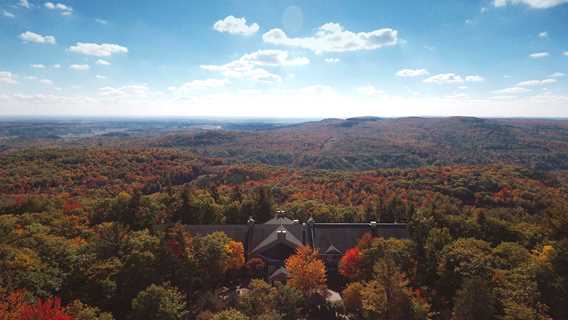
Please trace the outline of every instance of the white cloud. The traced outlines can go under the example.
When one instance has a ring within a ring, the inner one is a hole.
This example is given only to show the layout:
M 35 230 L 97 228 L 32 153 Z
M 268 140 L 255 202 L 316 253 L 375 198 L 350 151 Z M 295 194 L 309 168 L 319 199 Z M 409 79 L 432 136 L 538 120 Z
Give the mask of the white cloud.
M 478 75 L 468 75 L 470 76 L 466 76 L 465 79 L 466 82 L 484 82 L 485 80 L 484 78 Z
M 53 85 L 53 81 L 48 79 L 40 79 L 39 82 L 45 85 Z
M 543 31 L 543 32 L 538 33 L 538 37 L 542 39 L 544 39 L 548 38 L 549 34 L 548 36 L 548 32 Z
M 340 61 L 340 59 L 338 58 L 327 58 L 323 60 L 327 63 L 339 63 Z
M 100 24 L 105 25 L 109 24 L 108 23 L 108 21 L 103 19 L 97 18 L 96 17 L 95 21 Z
M 0 71 L 0 83 L 12 84 L 16 84 L 18 83 L 14 78 L 13 74 L 10 72 L 4 71 Z
M 566 51 L 564 52 L 563 53 L 564 56 L 568 56 L 568 51 Z
M 247 61 L 253 64 L 263 66 L 286 66 L 305 65 L 310 63 L 309 59 L 305 57 L 289 58 L 289 52 L 282 50 L 258 50 L 258 51 L 248 54 L 243 55 L 240 60 Z
M 452 73 L 448 73 L 446 74 L 440 74 L 432 76 L 422 81 L 426 83 L 439 84 L 460 84 L 464 83 L 464 79 L 459 75 Z
M 69 51 L 76 53 L 93 56 L 102 57 L 108 57 L 114 54 L 124 54 L 128 53 L 128 48 L 115 44 L 110 44 L 102 43 L 104 44 L 90 43 L 84 43 L 78 42 L 73 46 L 69 47 Z
M 98 65 L 108 66 L 111 65 L 111 62 L 107 61 L 108 60 L 98 59 L 96 62 L 97 66 Z
M 429 75 L 429 73 L 427 69 L 402 69 L 397 72 L 396 75 L 400 77 L 416 77 Z
M 51 66 L 53 67 L 51 68 L 57 69 L 61 68 L 61 65 L 59 64 L 55 64 Z
M 359 94 L 367 96 L 379 96 L 384 94 L 384 92 L 378 89 L 372 85 L 365 85 L 367 86 L 358 87 L 356 90 Z
M 529 55 L 530 58 L 535 59 L 539 59 L 544 58 L 549 56 L 549 53 L 547 52 L 536 52 L 538 53 L 533 53 Z
M 507 88 L 499 90 L 493 91 L 494 93 L 499 94 L 512 95 L 530 92 L 531 90 L 526 88 L 520 87 L 509 87 L 511 88 Z
M 30 65 L 32 68 L 39 69 L 45 69 L 46 67 L 45 65 L 41 64 L 34 64 Z
M 49 44 L 53 45 L 57 42 L 56 41 L 55 37 L 51 36 L 45 36 L 29 31 L 23 32 L 25 33 L 20 34 L 19 38 L 25 43 Z
M 20 6 L 26 8 L 30 8 L 30 6 L 28 0 L 20 0 L 19 3 Z
M 69 66 L 70 69 L 76 71 L 86 71 L 90 70 L 90 66 L 86 64 L 74 64 Z
M 214 72 L 218 72 L 229 78 L 237 78 L 268 82 L 275 82 L 283 80 L 280 76 L 266 70 L 262 67 L 275 67 L 290 66 L 305 65 L 310 63 L 309 59 L 305 57 L 290 58 L 287 51 L 279 50 L 261 50 L 248 54 L 246 54 L 237 60 L 228 63 L 223 65 L 201 65 L 202 69 Z
M 273 29 L 263 34 L 263 40 L 268 43 L 293 47 L 297 47 L 311 50 L 318 54 L 324 52 L 340 52 L 378 49 L 383 47 L 396 45 L 398 41 L 398 31 L 388 28 L 379 29 L 368 32 L 359 32 L 357 33 L 346 30 L 338 23 L 326 23 L 318 28 L 314 36 L 310 37 L 302 37 L 292 38 L 288 37 L 284 31 L 280 29 Z
M 530 80 L 521 82 L 516 85 L 516 86 L 521 87 L 542 86 L 548 84 L 556 83 L 558 81 L 555 79 L 545 79 L 543 80 Z
M 243 18 L 237 18 L 231 15 L 223 19 L 216 22 L 213 27 L 216 31 L 220 32 L 224 32 L 235 35 L 240 35 L 247 36 L 255 34 L 259 30 L 259 26 L 256 22 L 249 25 L 247 25 L 246 18 L 242 17 Z
M 526 5 L 532 8 L 543 9 L 554 7 L 563 4 L 568 3 L 568 0 L 494 0 L 493 4 L 496 7 L 501 7 L 509 5 L 513 5 L 522 4 Z
M 550 75 L 549 74 L 549 78 L 555 78 L 564 77 L 565 75 L 565 74 L 560 72 L 556 72 L 554 73 Z
M 463 90 L 465 90 L 469 88 L 466 86 L 459 86 L 458 89 Z
M 129 85 L 117 88 L 113 87 L 103 87 L 98 89 L 98 95 L 102 97 L 117 98 L 144 98 L 148 96 L 150 92 L 150 90 L 148 86 L 144 84 L 140 85 Z
M 107 77 L 102 75 L 96 75 L 95 77 L 98 79 L 105 80 L 103 79 L 107 79 Z
M 14 14 L 3 9 L 2 11 L 2 15 L 9 18 L 15 18 L 15 15 Z
M 228 79 L 206 79 L 204 80 L 193 80 L 185 83 L 178 87 L 172 86 L 167 88 L 169 91 L 174 92 L 178 94 L 191 93 L 195 93 L 195 91 L 199 91 L 224 87 L 226 85 L 230 82 Z
M 47 2 L 44 4 L 47 9 L 51 10 L 55 10 L 60 11 L 61 15 L 68 16 L 72 14 L 73 13 L 73 9 L 71 7 L 61 3 L 57 3 Z

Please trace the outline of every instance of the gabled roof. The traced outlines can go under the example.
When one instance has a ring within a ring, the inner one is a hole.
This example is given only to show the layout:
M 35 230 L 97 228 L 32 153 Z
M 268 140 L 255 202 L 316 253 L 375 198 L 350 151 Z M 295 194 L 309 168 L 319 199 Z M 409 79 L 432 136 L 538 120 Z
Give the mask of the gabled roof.
M 281 225 L 275 229 L 255 247 L 252 251 L 252 253 L 259 252 L 270 248 L 279 243 L 283 243 L 288 245 L 294 247 L 302 246 L 303 244 L 296 236 L 285 227 Z M 279 236 L 279 234 L 283 234 L 283 236 Z
M 326 250 L 324 254 L 341 254 L 341 251 L 336 248 L 333 244 L 330 244 L 330 245 L 327 250 Z
M 293 224 L 294 222 L 294 221 L 284 216 L 277 215 L 271 219 L 265 222 L 264 224 L 281 225 L 286 225 Z

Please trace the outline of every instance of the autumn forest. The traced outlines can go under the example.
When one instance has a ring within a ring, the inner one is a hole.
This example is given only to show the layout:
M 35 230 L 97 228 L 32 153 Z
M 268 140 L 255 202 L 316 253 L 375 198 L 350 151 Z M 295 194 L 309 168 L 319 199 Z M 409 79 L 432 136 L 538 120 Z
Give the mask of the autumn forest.
M 90 121 L 14 120 L 0 122 L 0 320 L 137 320 L 164 319 L 237 320 L 244 319 L 521 320 L 568 319 L 568 120 L 449 118 L 352 118 L 293 123 L 263 121 L 179 120 L 164 121 L 94 120 Z M 354 247 L 346 251 L 332 269 L 322 262 L 321 253 L 308 246 L 299 247 L 285 262 L 288 281 L 270 281 L 262 274 L 263 260 L 246 258 L 244 244 L 221 232 L 205 235 L 191 234 L 185 225 L 246 225 L 251 217 L 260 224 L 274 217 L 276 210 L 283 210 L 290 219 L 306 222 L 311 218 L 318 223 L 406 223 L 409 239 L 362 236 Z M 330 292 L 339 294 L 340 299 L 330 299 Z

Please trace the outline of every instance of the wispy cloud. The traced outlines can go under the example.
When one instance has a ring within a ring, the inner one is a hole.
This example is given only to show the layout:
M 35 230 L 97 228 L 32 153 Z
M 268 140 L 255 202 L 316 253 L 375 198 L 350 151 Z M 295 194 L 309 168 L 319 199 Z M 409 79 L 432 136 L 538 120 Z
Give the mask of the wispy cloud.
M 309 59 L 305 57 L 290 58 L 287 51 L 279 50 L 261 50 L 248 54 L 246 54 L 237 60 L 228 63 L 223 65 L 201 65 L 202 69 L 214 72 L 218 72 L 229 78 L 237 78 L 267 82 L 277 82 L 282 80 L 281 76 L 273 73 L 265 69 L 267 67 L 290 66 L 306 65 L 310 63 Z
M 486 80 L 478 75 L 470 75 L 463 77 L 461 75 L 453 73 L 447 73 L 445 74 L 437 74 L 422 81 L 426 83 L 443 85 L 456 84 L 462 84 L 465 82 L 482 82 Z
M 494 0 L 493 3 L 495 7 L 503 7 L 509 5 L 514 5 L 523 4 L 528 6 L 532 8 L 541 9 L 545 9 L 555 7 L 564 4 L 568 3 L 568 0 Z
M 69 66 L 70 69 L 76 71 L 86 71 L 90 70 L 90 66 L 86 64 L 74 64 Z
M 7 71 L 0 71 L 0 83 L 11 84 L 16 84 L 18 83 L 15 79 L 12 73 Z
M 12 13 L 8 11 L 3 9 L 2 11 L 2 15 L 5 17 L 10 18 L 15 18 L 15 15 Z
M 430 75 L 427 69 L 401 69 L 403 70 L 399 70 L 396 74 L 396 76 L 401 77 L 417 77 Z
M 521 82 L 516 85 L 516 86 L 521 87 L 542 86 L 544 85 L 556 83 L 558 81 L 555 79 L 546 79 L 542 80 L 530 80 Z
M 509 87 L 511 88 L 507 88 L 499 90 L 493 91 L 493 93 L 499 94 L 512 95 L 526 93 L 531 91 L 530 89 L 521 87 Z
M 19 6 L 26 8 L 30 9 L 28 8 L 30 8 L 30 4 L 29 4 L 28 0 L 20 0 L 19 2 Z
M 545 58 L 549 56 L 549 53 L 547 52 L 537 52 L 529 55 L 530 58 L 535 59 L 540 59 Z
M 27 31 L 19 35 L 19 38 L 25 43 L 49 44 L 53 45 L 57 42 L 56 41 L 55 37 L 51 36 L 44 36 L 40 34 L 29 31 Z
M 61 3 L 46 2 L 44 5 L 47 9 L 59 11 L 61 15 L 66 16 L 72 15 L 73 11 L 73 9 L 71 7 Z
M 101 44 L 93 43 L 85 43 L 79 42 L 74 45 L 68 48 L 69 51 L 80 54 L 101 57 L 108 57 L 114 54 L 124 54 L 128 53 L 128 48 L 115 44 L 109 44 L 105 43 Z
M 106 60 L 100 59 L 99 58 L 96 62 L 97 65 L 110 66 L 111 64 L 112 63 Z

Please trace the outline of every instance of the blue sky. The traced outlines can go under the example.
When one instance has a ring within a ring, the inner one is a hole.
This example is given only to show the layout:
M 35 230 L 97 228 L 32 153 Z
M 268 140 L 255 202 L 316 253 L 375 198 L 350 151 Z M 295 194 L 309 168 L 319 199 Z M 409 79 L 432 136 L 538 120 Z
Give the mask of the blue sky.
M 72 1 L 0 0 L 0 115 L 210 116 L 341 117 L 366 115 L 387 116 L 445 116 L 454 115 L 567 117 L 568 111 L 568 0 L 485 0 L 349 1 L 321 0 L 299 1 L 115 1 Z

